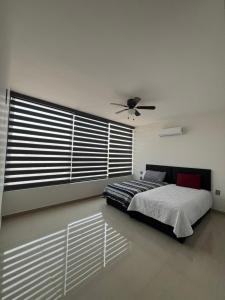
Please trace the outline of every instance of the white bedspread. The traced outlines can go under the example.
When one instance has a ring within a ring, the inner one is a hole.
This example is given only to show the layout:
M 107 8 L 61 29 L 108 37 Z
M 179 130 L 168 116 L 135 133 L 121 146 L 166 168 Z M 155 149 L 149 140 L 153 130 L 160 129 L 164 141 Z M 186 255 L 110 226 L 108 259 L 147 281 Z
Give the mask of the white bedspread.
M 128 208 L 129 211 L 137 211 L 145 215 L 155 219 L 165 224 L 170 225 L 174 228 L 173 232 L 178 238 L 193 235 L 193 230 L 191 225 L 195 223 L 199 219 L 212 207 L 212 196 L 210 192 L 205 190 L 200 190 L 177 186 L 174 184 L 170 184 L 165 186 L 160 187 L 140 193 L 136 194 L 133 198 Z

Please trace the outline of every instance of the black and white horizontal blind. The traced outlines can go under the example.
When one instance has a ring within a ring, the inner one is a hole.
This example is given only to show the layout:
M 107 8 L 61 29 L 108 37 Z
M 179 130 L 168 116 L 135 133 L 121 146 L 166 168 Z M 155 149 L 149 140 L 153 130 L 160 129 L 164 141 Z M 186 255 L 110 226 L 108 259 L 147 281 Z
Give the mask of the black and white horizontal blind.
M 111 123 L 109 131 L 109 166 L 108 171 L 109 177 L 123 176 L 132 174 L 133 160 L 132 154 L 133 144 L 133 131 L 131 128 Z
M 16 189 L 40 186 L 52 184 L 67 183 L 70 179 L 71 156 L 72 130 L 73 115 L 45 105 L 19 99 L 13 98 L 12 97 L 10 107 L 7 153 L 5 179 L 5 190 Z
M 9 119 L 8 139 L 5 178 L 5 190 L 11 190 L 65 183 L 104 179 L 110 177 L 123 176 L 132 174 L 132 157 L 133 129 L 129 126 L 124 125 L 117 123 L 112 123 L 108 120 L 89 115 L 70 109 L 55 105 L 45 101 L 24 96 L 13 92 L 11 96 Z
M 92 119 L 77 115 L 74 115 L 74 124 L 73 147 L 72 168 L 71 181 L 79 181 L 101 179 L 107 178 L 107 172 L 108 150 L 108 123 Z

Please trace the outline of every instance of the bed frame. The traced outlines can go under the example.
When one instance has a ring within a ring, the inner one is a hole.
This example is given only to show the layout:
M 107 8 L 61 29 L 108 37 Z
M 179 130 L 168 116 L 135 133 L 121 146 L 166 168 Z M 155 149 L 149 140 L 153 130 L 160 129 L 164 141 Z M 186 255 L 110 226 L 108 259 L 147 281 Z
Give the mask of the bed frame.
M 207 169 L 190 168 L 182 167 L 167 166 L 147 164 L 146 166 L 146 170 L 162 171 L 166 171 L 166 176 L 165 180 L 167 183 L 174 184 L 176 183 L 176 178 L 178 173 L 182 173 L 197 174 L 201 175 L 201 188 L 206 190 L 211 191 L 211 170 Z M 173 232 L 173 227 L 165 224 L 159 221 L 135 211 L 128 211 L 121 205 L 117 202 L 110 198 L 107 198 L 107 204 L 114 206 L 122 211 L 128 213 L 132 217 L 138 220 L 148 224 L 155 228 L 160 230 L 178 241 L 182 243 L 184 242 L 186 238 L 177 238 Z M 194 224 L 192 226 L 193 228 L 197 226 L 208 212 Z

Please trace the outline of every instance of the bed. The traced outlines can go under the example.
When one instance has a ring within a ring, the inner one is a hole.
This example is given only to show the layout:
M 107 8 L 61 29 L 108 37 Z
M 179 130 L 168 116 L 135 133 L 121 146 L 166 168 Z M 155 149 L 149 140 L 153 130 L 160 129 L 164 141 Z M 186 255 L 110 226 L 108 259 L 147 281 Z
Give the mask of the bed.
M 126 212 L 129 205 L 133 197 L 137 194 L 156 188 L 162 186 L 166 184 L 165 182 L 160 183 L 152 182 L 141 180 L 128 180 L 130 181 L 119 182 L 108 184 L 103 193 L 103 196 L 107 199 L 107 203 L 120 209 L 121 210 Z
M 133 195 L 125 205 L 119 201 L 118 201 L 116 193 L 113 195 L 105 195 L 108 204 L 112 205 L 128 213 L 132 217 L 149 224 L 171 236 L 180 242 L 184 242 L 185 238 L 193 234 L 193 229 L 204 217 L 208 212 L 212 206 L 211 183 L 211 170 L 207 169 L 201 169 L 154 165 L 146 164 L 146 170 L 165 171 L 166 175 L 165 182 L 162 184 L 143 191 L 139 191 Z M 201 185 L 199 190 L 185 187 L 176 186 L 177 175 L 181 173 L 190 174 L 198 174 L 201 178 Z

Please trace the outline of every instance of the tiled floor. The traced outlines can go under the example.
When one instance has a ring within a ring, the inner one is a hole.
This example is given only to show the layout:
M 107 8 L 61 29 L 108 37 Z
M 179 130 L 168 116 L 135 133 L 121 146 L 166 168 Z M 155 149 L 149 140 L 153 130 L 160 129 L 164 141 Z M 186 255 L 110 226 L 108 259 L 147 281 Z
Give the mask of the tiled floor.
M 211 211 L 196 229 L 194 235 L 188 239 L 184 244 L 180 244 L 164 234 L 148 226 L 133 219 L 114 208 L 106 205 L 103 198 L 94 198 L 88 200 L 84 200 L 4 219 L 0 236 L 0 249 L 2 254 L 1 275 L 1 299 L 6 300 L 45 299 L 110 300 L 114 299 L 169 300 L 184 299 L 203 300 L 225 300 L 225 215 Z

